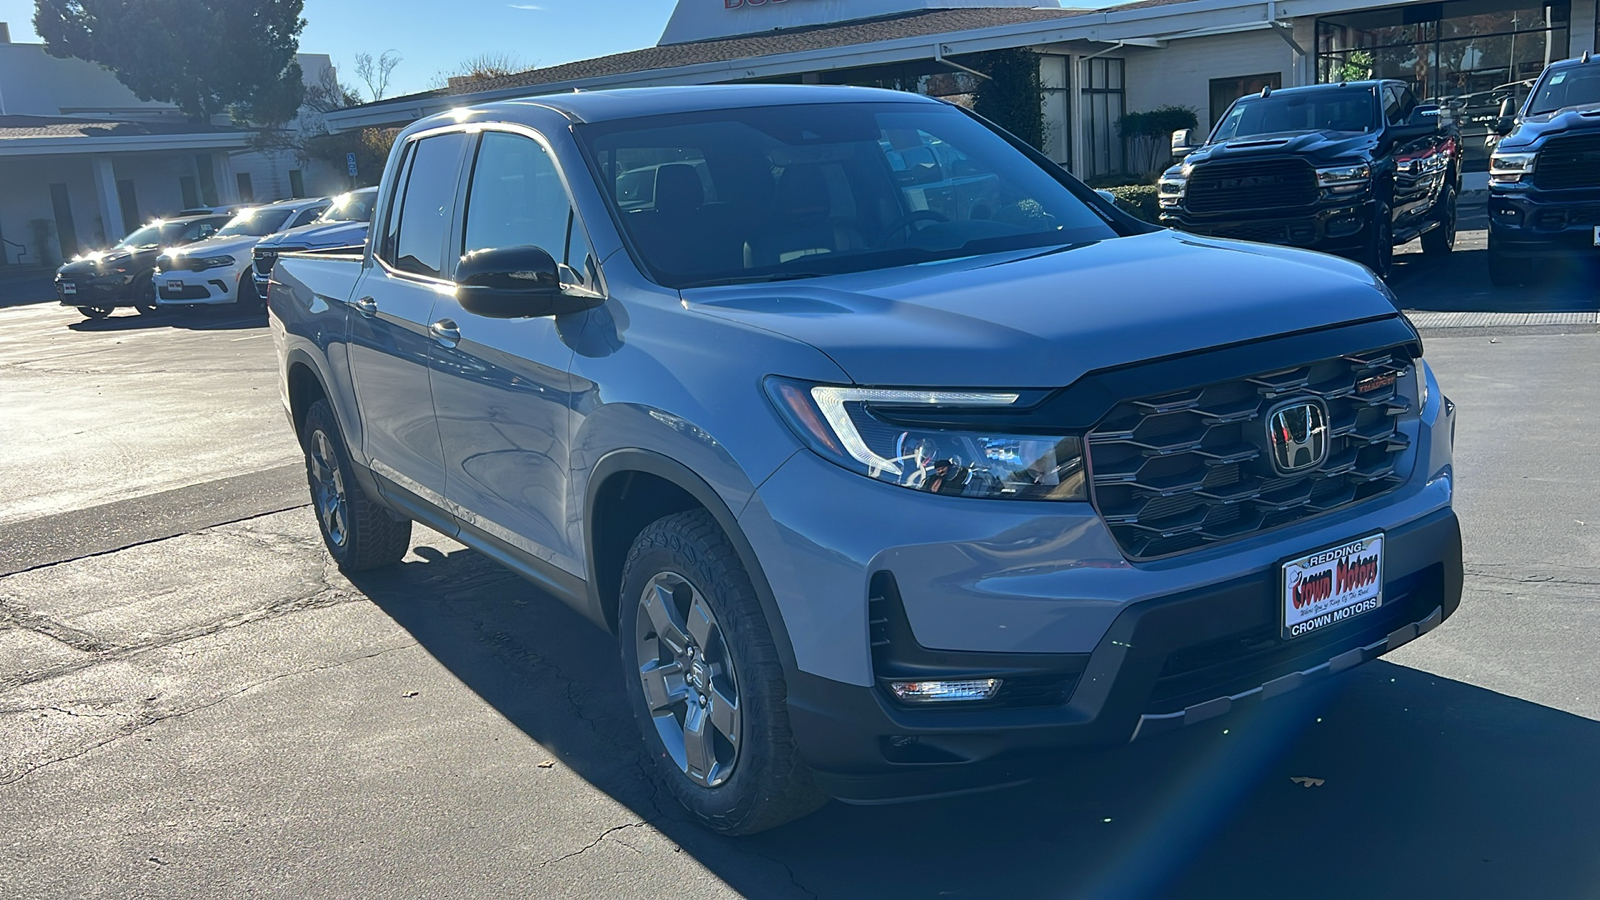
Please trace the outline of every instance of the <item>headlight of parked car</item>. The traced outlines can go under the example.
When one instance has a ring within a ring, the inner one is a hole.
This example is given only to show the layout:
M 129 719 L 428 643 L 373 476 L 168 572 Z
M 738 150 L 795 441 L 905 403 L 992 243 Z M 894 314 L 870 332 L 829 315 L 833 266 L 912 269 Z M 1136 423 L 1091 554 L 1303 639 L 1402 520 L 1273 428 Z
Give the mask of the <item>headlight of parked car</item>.
M 1320 168 L 1316 170 L 1318 185 L 1335 193 L 1348 193 L 1360 190 L 1370 181 L 1371 173 L 1369 164 L 1358 164 L 1354 165 Z
M 1534 172 L 1537 152 L 1525 153 L 1496 153 L 1491 155 L 1490 172 L 1490 181 L 1497 184 L 1515 184 L 1521 182 L 1523 176 Z
M 233 256 L 220 256 L 208 257 L 201 260 L 201 265 L 202 269 L 220 268 L 232 266 L 237 262 Z
M 918 491 L 992 499 L 1047 500 L 1086 500 L 1087 494 L 1081 437 L 1074 435 L 1039 435 L 921 425 L 911 421 L 935 408 L 958 415 L 1015 406 L 1022 397 L 1009 391 L 890 390 L 814 384 L 773 377 L 765 382 L 776 408 L 802 440 L 830 461 L 877 480 Z
M 1170 170 L 1162 175 L 1158 182 L 1158 201 L 1160 206 L 1164 208 L 1176 208 L 1184 196 L 1186 190 L 1187 178 L 1192 168 L 1186 165 L 1182 167 Z

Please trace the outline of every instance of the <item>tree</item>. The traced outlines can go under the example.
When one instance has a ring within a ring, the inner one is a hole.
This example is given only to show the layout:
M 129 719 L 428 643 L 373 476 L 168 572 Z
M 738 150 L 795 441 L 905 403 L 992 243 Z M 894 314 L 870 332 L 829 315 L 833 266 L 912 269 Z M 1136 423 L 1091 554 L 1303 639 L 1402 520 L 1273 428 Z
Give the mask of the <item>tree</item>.
M 259 123 L 281 123 L 294 117 L 303 97 L 302 72 L 295 58 L 299 35 L 305 24 L 301 16 L 304 0 L 36 0 L 35 27 L 48 53 L 59 58 L 74 57 L 101 64 L 141 99 L 175 103 L 192 120 L 202 120 L 231 109 L 238 118 Z
M 476 82 L 519 73 L 535 68 L 538 62 L 526 62 L 515 52 L 492 53 L 484 52 L 465 60 L 453 69 L 438 71 L 428 86 L 433 89 L 453 88 Z
M 1119 132 L 1125 143 L 1128 173 L 1147 177 L 1157 173 L 1171 163 L 1170 140 L 1174 131 L 1198 128 L 1198 112 L 1190 107 L 1165 105 L 1147 112 L 1129 112 L 1122 115 L 1118 123 Z
M 355 153 L 358 173 L 355 187 L 375 184 L 381 175 L 398 130 L 370 128 L 331 134 L 324 117 L 327 112 L 363 103 L 359 90 L 351 85 L 340 83 L 331 69 L 324 69 L 318 82 L 306 88 L 304 104 L 298 116 L 291 124 L 281 127 L 261 129 L 252 140 L 253 149 L 266 153 L 292 152 L 303 165 L 312 160 L 321 160 L 341 171 L 345 168 L 348 154 Z
M 392 71 L 402 61 L 402 57 L 393 49 L 385 51 L 375 59 L 370 53 L 363 52 L 355 55 L 355 67 L 357 75 L 367 87 L 371 101 L 375 102 L 383 99 L 387 91 Z
M 1040 71 L 1039 55 L 1029 50 L 1018 48 L 987 52 L 980 55 L 974 67 L 989 77 L 978 85 L 975 111 L 1036 149 L 1044 146 L 1044 94 Z

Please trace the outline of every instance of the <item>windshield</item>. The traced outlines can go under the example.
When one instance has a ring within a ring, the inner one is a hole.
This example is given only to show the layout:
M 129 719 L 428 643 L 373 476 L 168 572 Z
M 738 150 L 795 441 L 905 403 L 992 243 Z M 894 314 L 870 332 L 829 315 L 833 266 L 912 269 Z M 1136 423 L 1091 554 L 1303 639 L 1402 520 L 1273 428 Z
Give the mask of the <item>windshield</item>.
M 1249 136 L 1311 131 L 1368 132 L 1379 127 L 1378 108 L 1373 88 L 1351 87 L 1272 94 L 1266 97 L 1248 97 L 1237 100 L 1218 124 L 1211 138 L 1213 143 Z
M 276 232 L 285 222 L 293 211 L 286 208 L 258 208 L 241 212 L 215 235 L 221 237 L 246 235 L 251 236 L 263 236 Z
M 1528 108 L 1528 115 L 1541 115 L 1568 108 L 1600 103 L 1600 68 L 1589 66 L 1580 66 L 1551 71 L 1536 91 Z
M 315 222 L 319 224 L 359 221 L 371 222 L 373 212 L 373 207 L 376 196 L 376 189 L 348 193 L 335 198 L 333 202 Z
M 136 230 L 119 241 L 115 246 L 122 248 L 134 248 L 157 245 L 163 243 L 168 239 L 162 230 L 166 229 L 170 234 L 171 226 L 164 223 L 152 223 Z
M 984 126 L 955 109 L 931 104 L 873 103 L 720 110 L 600 123 L 577 128 L 619 222 L 658 283 L 673 287 L 769 280 L 873 269 L 1032 247 L 1058 246 L 1115 237 L 1116 231 L 1068 188 Z

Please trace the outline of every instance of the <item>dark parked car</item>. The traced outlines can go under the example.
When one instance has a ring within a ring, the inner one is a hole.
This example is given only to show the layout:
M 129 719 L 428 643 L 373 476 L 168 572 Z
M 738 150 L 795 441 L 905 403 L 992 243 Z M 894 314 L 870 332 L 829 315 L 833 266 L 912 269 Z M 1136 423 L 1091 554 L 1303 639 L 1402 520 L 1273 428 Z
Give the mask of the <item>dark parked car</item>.
M 1587 56 L 1555 63 L 1546 69 L 1518 113 L 1503 117 L 1497 128 L 1503 135 L 1491 158 L 1488 247 L 1491 279 L 1498 285 L 1527 281 L 1535 272 L 1534 260 L 1562 255 L 1600 259 L 1600 63 Z
M 55 276 L 55 286 L 61 305 L 76 307 L 90 318 L 105 318 L 117 307 L 134 306 L 142 313 L 150 314 L 157 310 L 153 280 L 156 260 L 164 248 L 190 244 L 211 236 L 229 221 L 230 215 L 209 214 L 155 221 L 135 231 L 108 249 L 83 255 L 61 266 Z
M 1174 134 L 1174 151 L 1187 158 L 1161 176 L 1160 222 L 1192 233 L 1303 247 L 1350 256 L 1382 276 L 1388 274 L 1394 247 L 1421 236 L 1426 253 L 1447 253 L 1453 248 L 1461 177 L 1459 131 L 1438 106 L 1420 104 L 1404 82 L 1364 81 L 1267 91 L 1234 101 L 1204 144 L 1190 148 L 1186 131 Z
M 1370 270 L 1324 254 L 1183 235 L 1124 215 L 1039 153 L 961 108 L 903 92 L 840 87 L 756 85 L 578 92 L 461 109 L 414 123 L 396 137 L 365 251 L 280 257 L 268 300 L 286 409 L 305 453 L 309 485 L 327 550 L 346 571 L 392 565 L 406 555 L 417 520 L 527 577 L 619 638 L 614 659 L 660 785 L 711 829 L 751 833 L 812 811 L 828 796 L 868 803 L 972 790 L 1072 768 L 1070 750 L 1148 740 L 1359 665 L 1431 631 L 1457 609 L 1463 578 L 1451 463 L 1454 410 L 1423 361 L 1420 337 Z M 625 161 L 658 160 L 646 202 Z

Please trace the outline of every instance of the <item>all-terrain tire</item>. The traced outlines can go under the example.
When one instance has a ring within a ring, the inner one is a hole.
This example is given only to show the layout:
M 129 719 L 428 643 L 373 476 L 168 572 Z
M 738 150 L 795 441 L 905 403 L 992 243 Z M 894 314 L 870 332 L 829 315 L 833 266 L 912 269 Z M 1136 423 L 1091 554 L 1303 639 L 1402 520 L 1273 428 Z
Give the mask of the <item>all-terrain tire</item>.
M 319 526 L 325 545 L 341 570 L 348 572 L 373 569 L 397 563 L 410 550 L 411 520 L 397 518 L 366 495 L 353 474 L 353 467 L 335 418 L 326 400 L 317 400 L 309 407 L 300 431 L 301 445 L 305 454 L 308 481 Z M 324 479 L 335 478 L 342 509 L 337 518 L 324 507 L 330 486 Z
M 647 526 L 631 546 L 623 571 L 619 615 L 621 653 L 627 692 L 658 781 L 703 825 L 722 834 L 743 835 L 768 829 L 810 814 L 827 802 L 817 789 L 796 745 L 788 720 L 786 680 L 774 641 L 755 589 L 732 544 L 708 511 L 694 510 L 667 516 Z M 638 635 L 650 631 L 649 615 L 641 610 L 641 599 L 661 576 L 680 577 L 711 610 L 737 681 L 739 719 L 737 753 L 727 779 L 714 787 L 695 781 L 671 756 L 653 717 L 642 680 Z
M 1422 235 L 1420 242 L 1425 254 L 1437 256 L 1447 254 L 1453 250 L 1457 228 L 1457 194 L 1452 182 L 1445 187 L 1445 193 L 1440 202 L 1439 225 Z

